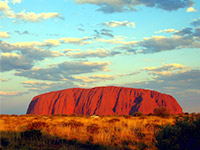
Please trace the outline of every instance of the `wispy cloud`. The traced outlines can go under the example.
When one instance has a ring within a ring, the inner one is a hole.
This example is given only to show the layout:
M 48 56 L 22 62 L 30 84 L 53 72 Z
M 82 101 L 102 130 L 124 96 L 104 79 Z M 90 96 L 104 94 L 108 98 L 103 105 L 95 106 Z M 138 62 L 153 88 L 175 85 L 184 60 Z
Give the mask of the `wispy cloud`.
M 1 82 L 8 82 L 8 79 L 0 79 Z
M 117 76 L 123 77 L 136 75 L 140 73 L 139 71 L 134 71 L 136 72 L 127 73 L 119 74 L 118 72 Z
M 2 91 L 0 91 L 0 96 L 18 96 L 24 94 L 24 92 L 12 91 L 8 92 Z
M 66 55 L 72 57 L 76 58 L 80 58 L 95 57 L 101 57 L 101 58 L 105 57 L 114 56 L 120 54 L 120 52 L 114 51 L 110 51 L 103 49 L 99 49 L 97 50 L 89 50 L 82 52 L 73 52 L 75 53 L 71 52 L 67 52 Z
M 21 0 L 12 0 L 11 2 L 15 5 L 17 3 L 21 3 L 23 1 Z
M 88 37 L 81 38 L 77 38 L 65 37 L 63 38 L 60 39 L 60 40 L 66 43 L 78 44 L 79 45 L 91 44 L 93 42 L 91 41 L 90 40 Z
M 177 10 L 181 8 L 189 7 L 193 7 L 192 6 L 194 2 L 191 0 L 183 0 L 185 1 L 180 0 L 170 1 L 172 0 L 159 1 L 139 0 L 76 0 L 74 1 L 78 4 L 89 4 L 96 5 L 99 7 L 98 11 L 102 11 L 104 13 L 125 12 L 123 11 L 136 11 L 136 7 L 139 6 L 153 7 L 161 9 L 166 11 L 170 11 Z
M 108 27 L 122 27 L 123 26 L 128 27 L 135 28 L 135 23 L 134 22 L 126 21 L 121 22 L 119 21 L 109 21 L 111 22 L 106 22 L 102 25 L 104 25 Z
M 108 75 L 96 74 L 98 75 L 84 76 L 74 76 L 75 79 L 80 82 L 89 83 L 93 83 L 96 82 L 94 83 L 102 81 L 104 82 L 108 80 L 113 80 L 117 77 L 112 75 Z
M 154 33 L 173 33 L 177 31 L 174 29 L 165 29 L 163 30 L 157 31 Z
M 22 83 L 23 87 L 28 88 L 29 91 L 33 91 L 35 92 L 42 93 L 52 91 L 65 89 L 74 87 L 78 87 L 72 82 L 74 81 L 68 80 L 60 82 L 59 81 L 53 82 L 46 82 L 34 81 L 28 80 L 23 82 Z
M 178 72 L 185 72 L 189 70 L 190 70 L 190 68 L 181 64 L 178 64 L 175 63 L 171 64 L 163 64 L 162 66 L 158 67 L 145 67 L 141 70 L 144 71 L 146 71 L 150 73 L 151 74 L 157 75 L 161 75 L 165 76 L 164 75 L 168 76 L 169 75 L 176 74 Z

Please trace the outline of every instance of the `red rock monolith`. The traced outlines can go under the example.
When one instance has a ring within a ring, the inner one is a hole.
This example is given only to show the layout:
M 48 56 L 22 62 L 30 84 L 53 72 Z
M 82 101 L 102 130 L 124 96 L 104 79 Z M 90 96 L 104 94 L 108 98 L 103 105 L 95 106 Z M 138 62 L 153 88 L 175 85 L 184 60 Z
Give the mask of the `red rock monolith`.
M 150 90 L 130 88 L 109 86 L 104 87 L 97 87 L 89 89 L 75 88 L 51 92 L 39 95 L 33 98 L 31 102 L 28 107 L 27 114 L 48 115 L 55 114 L 68 114 L 97 115 L 111 115 L 115 114 L 120 115 L 127 115 L 132 114 L 135 112 L 142 112 L 145 114 L 153 113 L 153 110 L 158 107 L 164 106 L 168 108 L 171 114 L 175 114 L 182 113 L 182 109 L 175 99 L 171 95 L 163 94 L 162 93 Z

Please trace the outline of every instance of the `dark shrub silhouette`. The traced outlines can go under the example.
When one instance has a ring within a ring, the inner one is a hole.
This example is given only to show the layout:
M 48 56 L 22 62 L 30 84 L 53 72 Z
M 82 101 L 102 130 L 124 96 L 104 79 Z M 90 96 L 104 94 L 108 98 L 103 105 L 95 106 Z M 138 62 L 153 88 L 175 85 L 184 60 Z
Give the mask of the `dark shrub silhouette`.
M 42 135 L 41 131 L 39 130 L 26 130 L 28 131 L 21 132 L 21 138 L 27 140 L 31 140 L 40 139 Z
M 155 108 L 153 112 L 154 112 L 154 115 L 163 117 L 168 116 L 169 116 L 170 112 L 167 108 L 168 107 L 157 107 L 159 108 Z
M 168 125 L 164 127 L 162 127 L 161 131 L 157 133 L 155 138 L 156 138 L 157 141 L 156 146 L 157 147 L 162 150 L 200 150 L 200 120 L 198 117 L 196 120 L 192 118 L 186 117 L 184 119 L 178 118 L 180 119 L 176 119 L 175 125 Z
M 142 112 L 136 112 L 132 114 L 132 115 L 136 117 L 140 116 L 144 116 L 146 115 Z
M 0 146 L 1 145 L 4 147 L 8 146 L 10 142 L 9 141 L 7 138 L 1 138 L 0 142 Z

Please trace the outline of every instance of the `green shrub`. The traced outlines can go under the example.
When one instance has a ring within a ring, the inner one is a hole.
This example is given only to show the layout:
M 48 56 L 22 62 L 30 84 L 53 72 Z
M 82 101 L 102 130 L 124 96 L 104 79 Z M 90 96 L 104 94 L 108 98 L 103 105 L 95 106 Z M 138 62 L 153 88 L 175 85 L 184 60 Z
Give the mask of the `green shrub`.
M 155 146 L 162 150 L 196 150 L 200 149 L 200 119 L 198 119 L 194 120 L 193 118 L 185 117 L 184 119 L 180 119 L 180 118 L 176 120 L 175 125 L 168 125 L 164 127 L 162 127 L 161 131 L 157 133 L 155 138 L 156 138 L 157 141 Z

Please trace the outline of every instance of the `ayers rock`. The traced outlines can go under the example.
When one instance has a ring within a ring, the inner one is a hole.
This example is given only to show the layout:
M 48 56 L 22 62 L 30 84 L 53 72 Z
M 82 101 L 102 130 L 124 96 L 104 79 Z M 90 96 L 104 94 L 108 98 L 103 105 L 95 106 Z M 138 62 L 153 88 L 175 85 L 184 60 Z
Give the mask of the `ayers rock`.
M 121 87 L 108 86 L 106 87 L 97 87 L 89 89 L 75 88 L 68 89 L 46 93 L 34 97 L 28 107 L 27 114 L 47 115 L 56 114 L 73 114 L 94 115 L 92 114 L 99 115 L 113 115 L 111 114 L 126 115 L 131 114 L 135 112 L 142 112 L 146 114 L 153 113 L 154 109 L 161 106 L 165 106 L 169 109 L 172 114 L 182 113 L 182 109 L 175 99 L 169 95 L 154 91 L 142 89 L 129 88 Z

